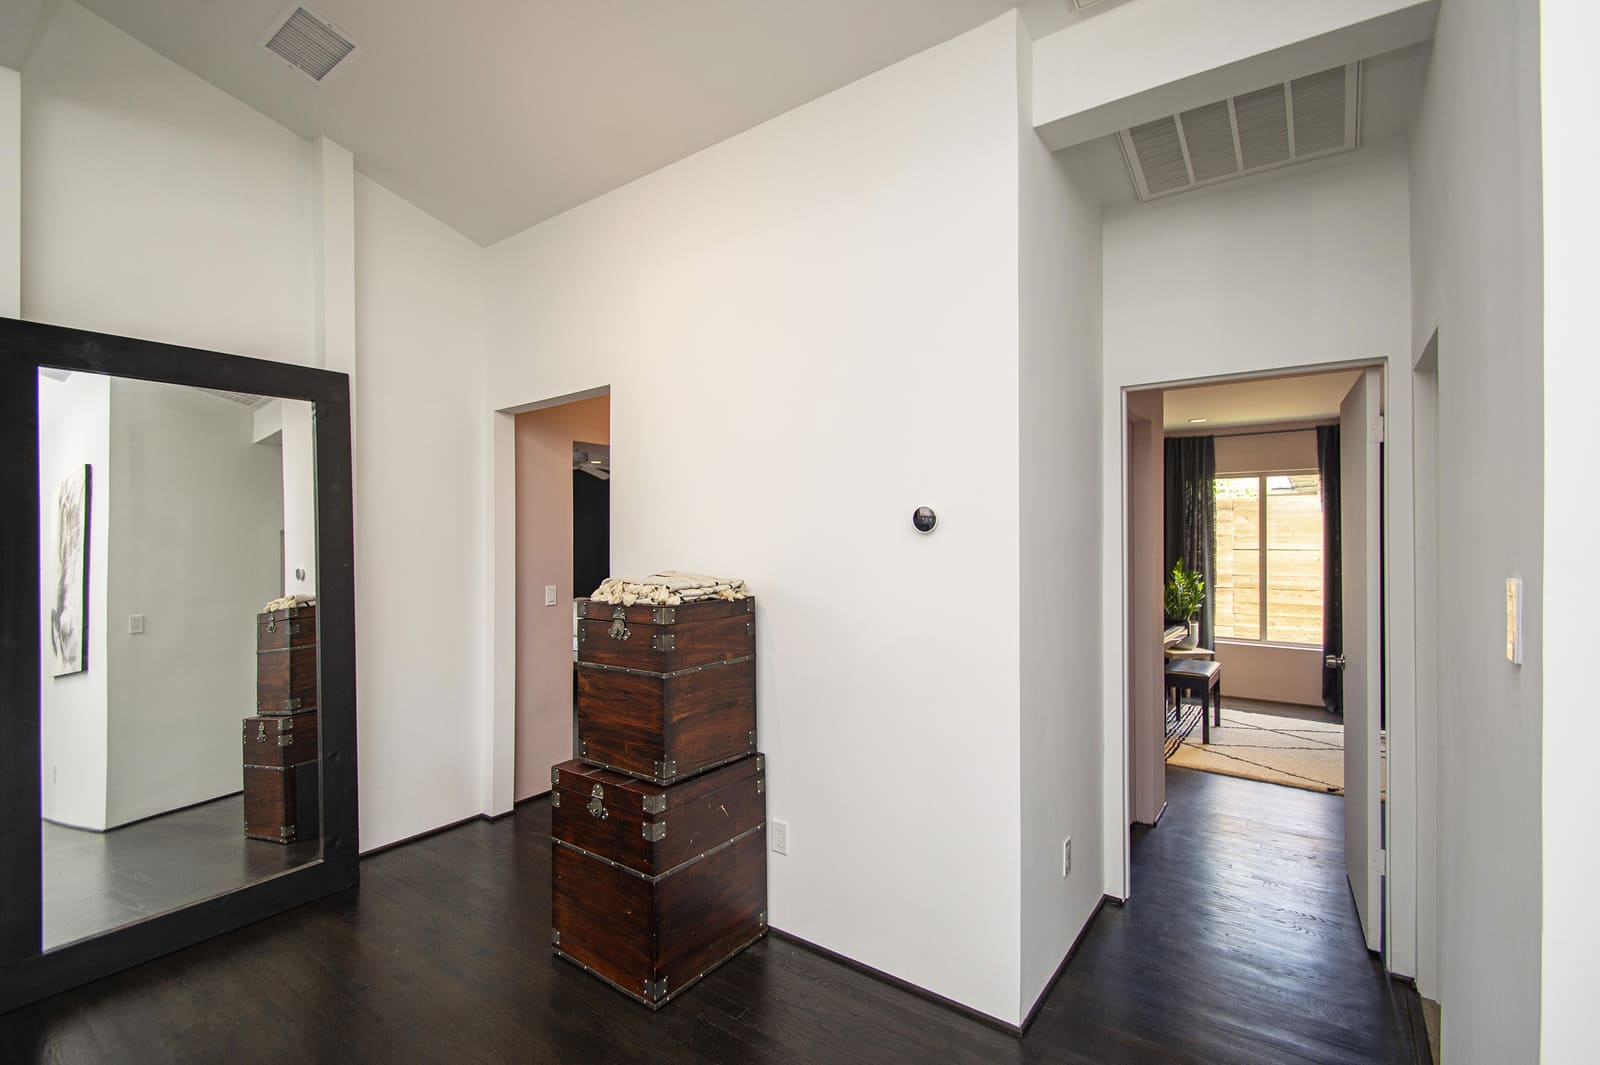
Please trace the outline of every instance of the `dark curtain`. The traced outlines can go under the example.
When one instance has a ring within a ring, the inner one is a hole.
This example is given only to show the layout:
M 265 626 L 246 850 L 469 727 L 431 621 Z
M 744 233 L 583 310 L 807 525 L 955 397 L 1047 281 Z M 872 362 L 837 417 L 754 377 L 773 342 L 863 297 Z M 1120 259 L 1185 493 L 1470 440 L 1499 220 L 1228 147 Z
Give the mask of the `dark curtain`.
M 1323 650 L 1324 656 L 1342 654 L 1342 591 L 1340 473 L 1340 428 L 1334 425 L 1317 428 L 1318 465 L 1323 523 Z M 1332 712 L 1343 714 L 1343 670 L 1324 665 L 1322 689 L 1324 705 Z
M 1176 561 L 1181 558 L 1186 569 L 1200 573 L 1205 582 L 1206 595 L 1199 617 L 1199 646 L 1214 648 L 1214 612 L 1213 607 L 1215 536 L 1215 505 L 1214 484 L 1216 469 L 1214 437 L 1167 437 L 1165 444 L 1165 563 L 1163 583 L 1170 574 Z

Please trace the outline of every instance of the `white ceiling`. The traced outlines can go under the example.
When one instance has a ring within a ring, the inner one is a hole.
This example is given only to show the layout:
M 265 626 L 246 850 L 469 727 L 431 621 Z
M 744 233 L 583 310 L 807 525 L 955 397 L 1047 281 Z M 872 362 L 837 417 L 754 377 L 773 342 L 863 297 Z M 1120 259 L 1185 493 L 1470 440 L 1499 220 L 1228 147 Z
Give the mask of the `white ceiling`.
M 259 44 L 263 31 L 286 10 L 282 0 L 80 0 L 86 6 L 145 44 L 307 138 L 326 135 L 354 152 L 362 171 L 478 242 L 489 244 L 990 20 L 1017 5 L 1015 0 L 454 0 L 311 0 L 305 5 L 350 35 L 363 50 L 320 85 L 282 63 Z M 1117 5 L 1110 0 L 1079 14 L 1068 0 L 1034 0 L 1023 7 L 1029 30 L 1037 35 Z M 41 5 L 33 0 L 2 0 L 0 34 L 9 52 Z
M 1361 104 L 1359 144 L 1373 144 L 1407 132 L 1421 94 L 1427 59 L 1427 46 L 1417 45 L 1368 59 L 1362 63 Z M 1093 140 L 1067 151 L 1076 154 L 1103 206 L 1108 207 L 1138 202 L 1135 187 L 1116 134 Z
M 1164 391 L 1163 423 L 1166 431 L 1207 432 L 1219 429 L 1293 422 L 1337 419 L 1341 402 L 1360 375 L 1359 369 L 1324 373 L 1241 381 Z M 1190 424 L 1192 418 L 1206 418 L 1204 425 Z

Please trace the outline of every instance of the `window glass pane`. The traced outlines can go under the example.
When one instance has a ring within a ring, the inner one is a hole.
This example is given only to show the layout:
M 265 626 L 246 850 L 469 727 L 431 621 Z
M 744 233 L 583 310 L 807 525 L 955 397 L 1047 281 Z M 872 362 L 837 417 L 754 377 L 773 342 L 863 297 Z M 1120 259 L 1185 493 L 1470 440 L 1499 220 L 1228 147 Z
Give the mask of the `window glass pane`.
M 1215 615 L 1215 635 L 1220 638 L 1259 639 L 1261 635 L 1259 573 L 1260 479 L 1253 477 L 1219 478 L 1215 481 L 1217 557 L 1215 561 L 1214 586 L 1210 591 Z
M 1321 645 L 1322 639 L 1323 590 L 1322 585 L 1322 519 L 1318 476 L 1312 474 L 1268 477 L 1267 522 L 1267 639 L 1276 642 Z

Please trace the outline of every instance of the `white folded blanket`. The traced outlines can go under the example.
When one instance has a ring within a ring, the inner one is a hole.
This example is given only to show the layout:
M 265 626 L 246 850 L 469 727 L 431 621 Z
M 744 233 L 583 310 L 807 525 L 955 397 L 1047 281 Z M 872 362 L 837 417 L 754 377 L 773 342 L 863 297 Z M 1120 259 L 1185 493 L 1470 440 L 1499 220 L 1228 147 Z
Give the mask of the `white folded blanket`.
M 745 581 L 735 578 L 726 578 L 668 570 L 640 578 L 607 578 L 591 597 L 595 602 L 630 605 L 641 602 L 654 605 L 673 605 L 713 599 L 735 600 L 747 598 L 751 595 Z
M 273 612 L 278 610 L 315 606 L 315 596 L 301 594 L 299 595 L 290 595 L 271 601 L 263 608 L 263 612 Z

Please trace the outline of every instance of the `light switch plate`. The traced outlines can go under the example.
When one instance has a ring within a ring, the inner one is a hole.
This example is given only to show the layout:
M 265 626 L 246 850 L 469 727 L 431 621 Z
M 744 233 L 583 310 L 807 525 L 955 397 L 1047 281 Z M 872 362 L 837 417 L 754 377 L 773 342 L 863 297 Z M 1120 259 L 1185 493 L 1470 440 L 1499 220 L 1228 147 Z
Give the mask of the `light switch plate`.
M 1509 578 L 1506 581 L 1506 657 L 1513 665 L 1521 665 L 1523 658 L 1523 616 L 1522 599 L 1523 583 L 1521 579 Z
M 557 601 L 557 585 L 545 585 L 545 606 L 552 607 L 556 605 Z
M 145 616 L 140 614 L 134 614 L 129 616 L 128 621 L 128 630 L 129 634 L 142 634 L 145 629 Z

